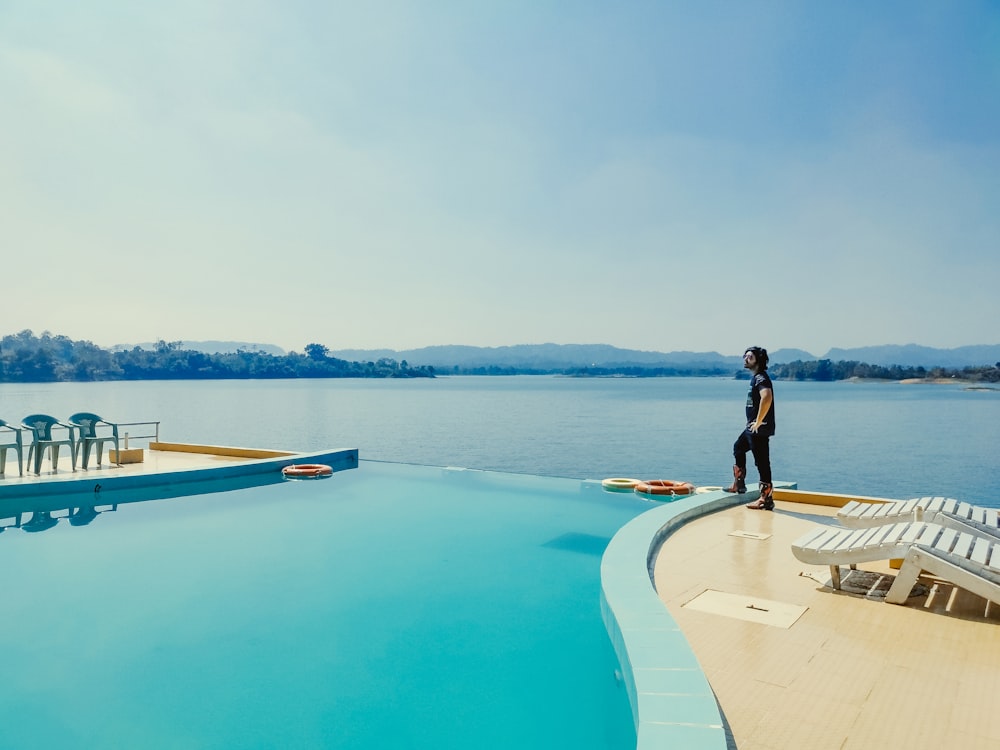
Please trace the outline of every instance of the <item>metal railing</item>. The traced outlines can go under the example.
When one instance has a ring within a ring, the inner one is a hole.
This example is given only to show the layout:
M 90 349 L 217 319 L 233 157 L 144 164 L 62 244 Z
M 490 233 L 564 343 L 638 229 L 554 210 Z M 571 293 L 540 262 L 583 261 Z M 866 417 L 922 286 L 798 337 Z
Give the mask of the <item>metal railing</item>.
M 148 422 L 117 423 L 120 434 L 119 436 L 122 441 L 122 450 L 129 450 L 129 439 L 151 439 L 155 442 L 159 442 L 159 421 L 152 421 Z M 121 432 L 121 428 L 126 427 L 135 427 L 137 426 L 154 426 L 154 433 L 147 435 L 142 434 L 136 435 L 132 434 L 128 431 Z

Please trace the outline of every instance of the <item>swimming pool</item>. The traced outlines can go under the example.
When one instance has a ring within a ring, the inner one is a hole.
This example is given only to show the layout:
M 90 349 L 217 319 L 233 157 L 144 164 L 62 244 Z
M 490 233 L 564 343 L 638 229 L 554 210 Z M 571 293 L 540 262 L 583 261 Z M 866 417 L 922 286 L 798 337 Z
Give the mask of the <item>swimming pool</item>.
M 635 745 L 630 707 L 600 615 L 600 555 L 615 530 L 651 505 L 631 494 L 602 492 L 599 483 L 364 461 L 358 467 L 321 481 L 281 483 L 220 493 L 132 503 L 124 492 L 115 511 L 103 513 L 84 526 L 62 521 L 38 534 L 11 528 L 0 535 L 0 563 L 8 578 L 0 610 L 6 644 L 0 687 L 0 715 L 6 747 L 256 747 L 619 748 Z

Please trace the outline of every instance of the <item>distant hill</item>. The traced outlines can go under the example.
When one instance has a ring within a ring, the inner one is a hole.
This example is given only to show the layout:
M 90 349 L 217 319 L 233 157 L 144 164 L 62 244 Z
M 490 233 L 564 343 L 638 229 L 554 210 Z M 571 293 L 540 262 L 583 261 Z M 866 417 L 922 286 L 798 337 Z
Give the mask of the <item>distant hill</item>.
M 906 345 L 890 345 L 845 349 L 833 348 L 823 357 L 832 361 L 854 361 L 883 366 L 899 365 L 912 366 L 962 368 L 972 366 L 992 365 L 1000 361 L 1000 345 L 981 345 L 967 346 L 951 349 L 938 349 L 911 344 Z
M 775 351 L 769 352 L 769 362 L 777 364 L 788 363 L 798 361 L 812 361 L 818 359 L 816 356 L 804 350 L 798 349 L 781 349 Z
M 270 344 L 230 341 L 179 341 L 180 348 L 184 350 L 202 352 L 207 354 L 228 353 L 233 353 L 241 349 L 247 351 L 260 352 L 277 356 L 283 356 L 288 353 L 280 347 Z M 137 344 L 120 344 L 109 348 L 113 351 L 132 350 L 136 345 L 143 349 L 154 350 L 157 346 L 156 342 L 144 342 Z
M 623 349 L 608 345 L 548 344 L 481 347 L 459 345 L 437 346 L 406 350 L 374 349 L 350 349 L 331 351 L 331 356 L 351 361 L 376 361 L 382 358 L 405 360 L 411 366 L 432 366 L 441 373 L 453 368 L 507 367 L 523 369 L 554 370 L 578 367 L 661 367 L 711 370 L 722 367 L 740 370 L 742 352 L 735 355 L 722 355 L 716 352 L 659 352 Z M 824 359 L 835 361 L 854 361 L 883 366 L 891 365 L 957 368 L 971 366 L 991 365 L 1000 360 L 1000 346 L 970 346 L 953 349 L 936 349 L 911 345 L 904 346 L 889 345 L 849 349 L 832 349 L 822 358 L 800 349 L 779 349 L 770 353 L 770 361 L 775 364 Z
M 331 356 L 353 361 L 375 361 L 383 357 L 406 361 L 411 366 L 430 365 L 442 372 L 457 366 L 462 368 L 509 367 L 523 369 L 549 370 L 592 366 L 609 367 L 632 366 L 655 367 L 681 367 L 697 369 L 740 366 L 740 357 L 725 357 L 715 352 L 679 352 L 665 353 L 622 349 L 607 345 L 548 344 L 520 345 L 499 347 L 437 346 L 402 351 L 386 350 L 345 350 L 331 351 Z

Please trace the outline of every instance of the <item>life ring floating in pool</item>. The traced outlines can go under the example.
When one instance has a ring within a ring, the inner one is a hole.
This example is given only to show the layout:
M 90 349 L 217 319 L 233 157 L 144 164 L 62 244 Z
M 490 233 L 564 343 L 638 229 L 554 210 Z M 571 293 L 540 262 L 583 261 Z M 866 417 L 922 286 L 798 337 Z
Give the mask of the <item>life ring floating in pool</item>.
M 620 492 L 631 492 L 640 482 L 640 480 L 628 478 L 615 477 L 602 480 L 602 486 L 605 490 Z
M 282 473 L 286 478 L 297 479 L 330 477 L 334 471 L 329 465 L 317 464 L 293 464 L 283 468 Z
M 634 488 L 634 492 L 643 494 L 654 495 L 687 495 L 696 491 L 694 485 L 688 482 L 678 482 L 670 480 L 648 480 L 636 484 Z

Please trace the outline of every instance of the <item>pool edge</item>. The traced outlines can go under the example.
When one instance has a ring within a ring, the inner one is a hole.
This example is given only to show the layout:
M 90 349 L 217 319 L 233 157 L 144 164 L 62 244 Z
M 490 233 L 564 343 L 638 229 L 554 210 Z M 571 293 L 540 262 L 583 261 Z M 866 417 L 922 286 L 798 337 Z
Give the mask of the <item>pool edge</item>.
M 754 497 L 756 492 L 740 495 L 716 491 L 691 495 L 649 510 L 627 523 L 614 535 L 601 560 L 601 615 L 619 662 L 635 725 L 638 750 L 675 746 L 699 750 L 725 750 L 730 747 L 724 714 L 687 640 L 655 590 L 652 569 L 658 549 L 673 532 L 698 517 L 741 504 Z M 796 485 L 782 482 L 781 488 L 794 489 Z
M 211 481 L 260 478 L 265 481 L 278 476 L 285 466 L 297 463 L 317 463 L 330 465 L 334 472 L 357 468 L 359 463 L 359 449 L 327 450 L 302 453 L 283 453 L 262 458 L 250 458 L 217 465 L 194 466 L 163 471 L 152 471 L 117 476 L 107 471 L 90 473 L 78 471 L 50 479 L 44 478 L 28 483 L 0 484 L 0 514 L 4 507 L 16 503 L 22 511 L 41 510 L 64 507 L 63 499 L 68 496 L 85 494 L 91 496 L 98 492 L 144 489 L 160 486 L 192 485 L 191 494 L 198 494 L 197 484 Z M 202 455 L 212 455 L 208 450 L 201 450 Z M 183 489 L 174 496 L 185 494 Z M 210 446 L 197 446 L 204 449 Z

